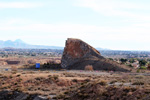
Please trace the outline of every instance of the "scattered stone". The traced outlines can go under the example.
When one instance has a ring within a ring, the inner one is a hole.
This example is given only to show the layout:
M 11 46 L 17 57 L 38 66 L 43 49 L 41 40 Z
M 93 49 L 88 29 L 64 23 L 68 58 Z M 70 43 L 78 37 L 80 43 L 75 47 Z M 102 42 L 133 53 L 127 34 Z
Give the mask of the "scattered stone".
M 49 100 L 45 97 L 41 96 L 37 96 L 32 100 Z
M 19 97 L 18 95 L 14 100 L 25 100 L 30 96 L 27 94 L 23 93 L 19 93 Z
M 30 95 L 22 92 L 13 91 L 3 90 L 5 91 L 0 91 L 0 100 L 48 100 L 48 98 L 42 96 L 36 95 L 32 94 L 34 95 Z

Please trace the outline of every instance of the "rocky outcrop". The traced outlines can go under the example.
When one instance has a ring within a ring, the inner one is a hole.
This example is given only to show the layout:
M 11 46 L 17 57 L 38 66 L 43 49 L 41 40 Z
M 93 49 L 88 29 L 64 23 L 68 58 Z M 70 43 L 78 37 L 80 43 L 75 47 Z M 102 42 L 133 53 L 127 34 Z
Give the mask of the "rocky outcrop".
M 0 100 L 50 100 L 48 98 L 40 96 L 36 94 L 29 94 L 21 92 L 16 91 L 12 91 L 4 90 L 2 91 L 0 91 Z
M 95 71 L 96 70 L 106 70 L 123 71 L 129 71 L 125 68 L 127 67 L 123 65 L 121 65 L 108 59 L 106 59 L 102 56 L 101 55 L 99 51 L 98 51 L 94 48 L 88 44 L 81 40 L 80 39 L 68 38 L 66 42 L 66 46 L 65 46 L 61 62 L 61 66 L 62 68 L 71 69 L 79 69 L 83 70 L 87 65 L 92 65 Z
M 61 63 L 62 61 L 61 65 L 63 68 L 67 68 L 71 65 L 72 65 L 77 62 L 81 60 L 81 58 L 86 58 L 92 56 L 98 57 L 101 58 L 103 57 L 99 55 L 102 55 L 98 52 L 100 51 L 98 51 L 86 43 L 79 39 L 68 38 L 67 42 L 66 40 L 66 45 L 64 49 L 62 60 Z

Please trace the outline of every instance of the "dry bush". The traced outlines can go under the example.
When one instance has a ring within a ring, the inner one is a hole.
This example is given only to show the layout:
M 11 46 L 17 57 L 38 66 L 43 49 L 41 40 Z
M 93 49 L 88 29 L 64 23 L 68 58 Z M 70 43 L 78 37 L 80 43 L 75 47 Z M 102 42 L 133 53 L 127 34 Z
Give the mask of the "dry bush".
M 0 65 L 7 65 L 7 62 L 3 61 L 0 61 Z
M 107 85 L 107 81 L 106 80 L 102 80 L 98 83 L 103 86 Z
M 37 62 L 35 60 L 31 59 L 29 61 L 28 59 L 28 64 L 35 64 Z
M 11 66 L 11 70 L 13 71 L 17 71 L 17 67 L 15 66 Z
M 140 81 L 137 81 L 132 84 L 133 85 L 144 85 L 144 82 Z
M 53 60 L 49 60 L 48 59 L 47 64 L 55 64 L 55 61 Z
M 91 65 L 87 65 L 87 67 L 86 65 L 84 69 L 87 71 L 93 71 L 93 66 Z
M 56 65 L 57 64 L 60 64 L 61 62 L 61 60 L 55 60 Z
M 147 69 L 150 70 L 150 65 L 149 63 Z

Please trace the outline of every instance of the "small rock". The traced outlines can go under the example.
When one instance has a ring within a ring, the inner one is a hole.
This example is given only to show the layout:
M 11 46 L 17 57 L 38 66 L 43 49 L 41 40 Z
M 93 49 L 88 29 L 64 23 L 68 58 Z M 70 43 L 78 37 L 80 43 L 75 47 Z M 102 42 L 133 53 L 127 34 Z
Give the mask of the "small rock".
M 32 100 L 49 100 L 45 97 L 41 96 L 37 96 Z

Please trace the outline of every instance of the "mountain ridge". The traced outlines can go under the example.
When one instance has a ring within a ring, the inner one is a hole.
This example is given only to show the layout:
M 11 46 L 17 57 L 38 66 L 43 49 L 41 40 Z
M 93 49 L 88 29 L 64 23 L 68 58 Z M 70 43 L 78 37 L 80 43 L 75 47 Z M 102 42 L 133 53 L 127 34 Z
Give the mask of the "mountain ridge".
M 9 40 L 5 40 L 7 41 L 0 40 L 0 48 L 17 48 L 30 49 L 63 49 L 63 47 L 56 46 L 52 46 L 38 45 L 34 45 L 28 44 L 23 41 L 20 39 L 16 39 L 15 41 Z
M 39 45 L 34 45 L 26 43 L 20 39 L 17 39 L 13 41 L 11 40 L 5 40 L 7 41 L 0 40 L 0 48 L 16 48 L 29 49 L 62 49 L 63 51 L 64 47 L 58 46 L 53 46 Z M 97 48 L 97 50 L 111 50 L 109 49 L 101 48 Z

